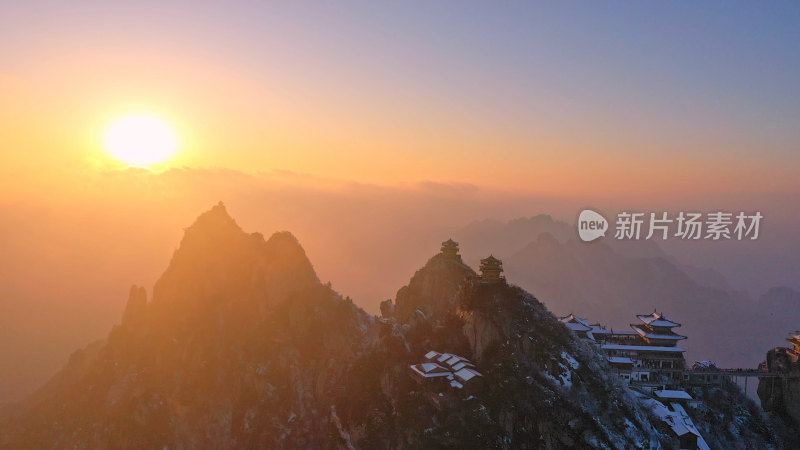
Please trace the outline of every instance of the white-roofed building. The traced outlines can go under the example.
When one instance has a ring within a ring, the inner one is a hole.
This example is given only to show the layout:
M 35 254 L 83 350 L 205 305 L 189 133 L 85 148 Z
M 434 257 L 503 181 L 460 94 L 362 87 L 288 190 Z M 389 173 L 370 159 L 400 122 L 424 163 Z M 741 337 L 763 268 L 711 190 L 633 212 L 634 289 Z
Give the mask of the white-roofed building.
M 409 366 L 412 377 L 420 383 L 432 380 L 442 380 L 453 379 L 452 372 L 446 368 L 436 363 L 423 363 Z
M 637 315 L 637 317 L 644 323 L 650 326 L 655 327 L 664 327 L 669 328 L 678 327 L 682 326 L 679 323 L 671 321 L 671 320 L 661 313 L 657 313 L 654 309 L 654 312 L 648 315 Z
M 585 319 L 579 317 L 572 314 L 567 315 L 569 316 L 561 317 L 559 320 L 580 338 L 585 340 L 594 341 L 594 339 L 591 333 L 592 328 Z
M 631 344 L 635 345 L 643 342 L 642 338 L 634 331 L 630 329 L 611 329 L 610 335 L 604 340 L 607 342 L 622 344 Z
M 629 382 L 631 378 L 631 374 L 634 365 L 634 361 L 630 357 L 626 357 L 608 356 L 607 359 L 611 367 L 624 382 Z
M 668 346 L 674 346 L 680 340 L 686 339 L 686 337 L 673 332 L 672 328 L 680 327 L 680 324 L 672 321 L 661 313 L 654 312 L 649 315 L 637 315 L 637 318 L 643 323 L 639 324 L 631 324 L 631 328 L 649 345 Z
M 445 361 L 446 365 L 452 368 L 455 365 L 465 360 L 465 359 L 459 356 L 455 355 L 453 355 Z
M 622 380 L 627 381 L 647 390 L 678 388 L 684 380 L 683 374 L 685 365 L 684 350 L 676 344 L 687 337 L 673 333 L 672 328 L 679 327 L 679 323 L 673 321 L 663 314 L 655 311 L 648 315 L 636 315 L 641 323 L 631 325 L 631 329 L 623 330 L 608 329 L 596 323 L 592 324 L 587 320 L 572 313 L 559 319 L 580 338 L 600 348 L 606 356 L 610 366 Z
M 600 343 L 605 342 L 612 335 L 612 331 L 603 326 L 598 323 L 588 325 L 592 329 L 586 333 L 591 337 L 591 340 Z
M 444 363 L 452 357 L 456 355 L 454 355 L 449 353 L 440 353 L 436 360 L 441 363 Z
M 460 370 L 465 367 L 474 368 L 473 364 L 465 360 L 463 360 L 452 366 L 452 370 L 456 371 Z
M 663 314 L 655 311 L 648 315 L 636 315 L 641 323 L 631 325 L 632 330 L 622 331 L 612 331 L 610 335 L 604 338 L 600 347 L 608 357 L 612 367 L 616 369 L 621 378 L 648 390 L 678 388 L 682 384 L 685 365 L 684 349 L 676 344 L 687 337 L 673 333 L 672 328 L 679 327 L 679 323 L 673 321 Z M 628 365 L 627 361 L 618 358 L 629 358 L 634 364 Z
M 428 351 L 430 352 L 426 353 L 425 358 L 428 361 L 434 361 L 438 359 L 441 355 L 442 354 L 436 351 Z
M 447 386 L 453 389 L 474 391 L 480 383 L 479 381 L 482 375 L 468 359 L 451 353 L 442 353 L 435 351 L 429 351 L 424 356 L 426 362 L 419 364 L 408 366 L 411 372 L 411 376 L 420 384 L 426 384 L 433 383 L 439 386 L 438 382 L 442 381 L 447 381 Z
M 473 369 L 469 368 L 462 368 L 454 373 L 455 378 L 463 383 L 467 383 L 476 378 L 482 376 L 480 373 Z
M 612 367 L 621 366 L 622 358 L 631 359 L 629 377 L 621 377 L 624 379 L 642 385 L 647 385 L 651 388 L 662 387 L 676 387 L 682 380 L 682 375 L 685 361 L 682 348 L 675 346 L 659 346 L 615 344 L 603 344 L 601 348 L 610 359 L 609 361 L 619 361 L 619 364 L 612 364 Z
M 689 450 L 693 449 L 704 450 L 710 450 L 709 446 L 704 439 L 685 410 L 680 404 L 673 402 L 669 403 L 669 407 L 657 400 L 650 398 L 644 398 L 639 401 L 656 416 L 669 425 L 673 433 L 679 441 L 679 448 Z
M 667 401 L 680 401 L 684 400 L 688 401 L 694 399 L 686 391 L 680 390 L 665 390 L 654 390 L 653 393 L 656 398 L 660 400 Z

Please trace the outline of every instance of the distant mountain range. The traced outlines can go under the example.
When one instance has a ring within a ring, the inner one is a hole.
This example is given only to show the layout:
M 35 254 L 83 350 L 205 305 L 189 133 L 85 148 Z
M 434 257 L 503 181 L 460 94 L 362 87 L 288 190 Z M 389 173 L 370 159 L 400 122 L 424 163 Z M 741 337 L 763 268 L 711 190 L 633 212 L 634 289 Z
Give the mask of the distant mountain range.
M 749 298 L 745 293 L 733 290 L 725 277 L 713 270 L 697 268 L 677 261 L 665 253 L 652 241 L 618 241 L 610 237 L 589 243 L 579 242 L 573 227 L 544 215 L 514 220 L 509 222 L 487 221 L 473 223 L 456 234 L 456 240 L 460 241 L 467 261 L 474 265 L 480 258 L 492 253 L 503 260 L 509 279 L 536 295 L 555 313 L 561 315 L 572 313 L 617 329 L 628 329 L 636 314 L 645 314 L 657 309 L 683 325 L 677 331 L 689 337 L 680 344 L 687 349 L 689 360 L 712 360 L 722 367 L 755 367 L 763 359 L 765 350 L 780 342 L 787 332 L 800 326 L 800 294 L 788 288 L 773 288 L 758 300 Z

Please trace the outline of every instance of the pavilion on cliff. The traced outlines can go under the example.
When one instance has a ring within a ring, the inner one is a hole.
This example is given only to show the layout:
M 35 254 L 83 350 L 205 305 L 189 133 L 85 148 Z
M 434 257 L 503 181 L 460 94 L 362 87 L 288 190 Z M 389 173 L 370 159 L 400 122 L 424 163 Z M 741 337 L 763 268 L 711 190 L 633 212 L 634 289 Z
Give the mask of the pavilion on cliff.
M 503 272 L 502 261 L 490 255 L 489 257 L 481 260 L 480 268 L 481 274 L 481 281 L 484 283 L 505 283 L 505 278 L 500 274 Z
M 442 255 L 448 259 L 452 259 L 459 260 L 461 259 L 458 253 L 459 249 L 459 244 L 451 239 L 449 239 L 442 243 L 441 251 Z

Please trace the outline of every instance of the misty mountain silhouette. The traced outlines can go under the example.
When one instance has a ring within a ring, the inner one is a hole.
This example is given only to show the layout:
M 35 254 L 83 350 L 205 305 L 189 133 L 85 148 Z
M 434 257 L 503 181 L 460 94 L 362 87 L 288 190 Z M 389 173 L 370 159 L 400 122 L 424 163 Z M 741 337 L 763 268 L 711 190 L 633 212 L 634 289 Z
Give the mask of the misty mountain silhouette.
M 392 317 L 374 318 L 319 281 L 299 242 L 288 232 L 276 233 L 266 240 L 259 233 L 245 234 L 220 204 L 200 216 L 188 229 L 148 301 L 145 289 L 134 285 L 120 323 L 104 339 L 74 353 L 65 367 L 42 388 L 22 402 L 6 408 L 0 417 L 0 448 L 460 448 L 671 447 L 674 443 L 664 426 L 637 403 L 610 370 L 604 358 L 575 337 L 534 296 L 511 284 L 482 282 L 471 268 L 442 254 L 435 255 L 398 292 Z M 480 384 L 462 386 L 417 382 L 410 375 L 409 365 L 420 363 L 431 350 L 459 354 L 473 362 L 482 379 Z
M 476 261 L 477 255 L 470 249 L 487 248 L 494 242 L 505 253 L 495 252 L 503 258 L 506 271 L 520 286 L 532 292 L 559 316 L 574 313 L 593 322 L 600 322 L 616 329 L 628 329 L 636 314 L 647 313 L 657 308 L 682 324 L 681 333 L 689 337 L 681 345 L 688 350 L 689 360 L 713 360 L 722 367 L 756 367 L 763 358 L 765 350 L 780 341 L 790 327 L 776 329 L 776 320 L 770 320 L 765 311 L 779 311 L 774 302 L 768 302 L 772 308 L 763 308 L 740 292 L 734 291 L 722 276 L 712 270 L 694 268 L 674 260 L 651 241 L 621 241 L 606 239 L 588 244 L 576 240 L 574 229 L 565 223 L 542 215 L 527 219 L 518 219 L 508 222 L 491 221 L 477 222 L 462 230 L 459 239 L 468 255 L 467 261 Z

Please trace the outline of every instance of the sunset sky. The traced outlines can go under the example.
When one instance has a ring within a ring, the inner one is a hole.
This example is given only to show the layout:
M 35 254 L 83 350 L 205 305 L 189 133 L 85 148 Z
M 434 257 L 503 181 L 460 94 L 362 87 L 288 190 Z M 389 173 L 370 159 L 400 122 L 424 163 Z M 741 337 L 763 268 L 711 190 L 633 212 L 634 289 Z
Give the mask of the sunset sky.
M 142 112 L 158 116 L 173 127 L 180 140 L 179 154 L 167 165 L 227 169 L 252 173 L 288 171 L 317 178 L 382 184 L 433 181 L 548 194 L 603 195 L 714 193 L 729 191 L 791 192 L 797 189 L 796 168 L 800 158 L 800 5 L 793 2 L 728 2 L 714 6 L 677 2 L 646 6 L 628 2 L 596 3 L 568 8 L 554 4 L 457 2 L 376 4 L 338 2 L 257 4 L 253 2 L 47 2 L 7 2 L 0 6 L 0 161 L 5 195 L 43 183 L 62 182 L 91 173 L 120 167 L 102 146 L 102 135 L 117 117 Z

